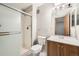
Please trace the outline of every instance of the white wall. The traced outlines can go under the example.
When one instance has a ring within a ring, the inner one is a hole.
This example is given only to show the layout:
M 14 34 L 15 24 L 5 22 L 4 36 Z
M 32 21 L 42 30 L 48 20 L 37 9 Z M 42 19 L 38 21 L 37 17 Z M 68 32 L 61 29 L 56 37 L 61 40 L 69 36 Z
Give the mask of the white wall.
M 32 45 L 34 41 L 37 37 L 37 18 L 36 11 L 39 6 L 43 4 L 39 3 L 37 4 L 33 4 L 32 15 Z
M 6 7 L 0 5 L 0 23 L 2 26 L 0 28 L 0 32 L 7 32 L 5 31 L 10 32 L 21 32 L 21 14 L 20 13 L 10 9 Z M 21 38 L 22 40 L 21 34 L 16 34 L 12 35 L 0 36 L 0 55 L 10 55 L 8 56 L 12 55 L 15 56 L 13 55 L 17 56 L 15 55 L 20 55 L 20 50 L 21 52 L 20 48 L 21 50 L 21 44 L 22 46 L 21 41 L 22 43 Z
M 51 22 L 53 20 L 54 20 L 52 15 L 53 9 L 52 11 L 53 7 L 53 4 L 49 3 L 51 4 L 45 4 L 43 5 L 38 8 L 39 10 L 39 14 L 37 14 L 37 29 L 38 35 L 41 35 L 46 36 L 50 35 Z M 54 23 L 53 22 L 53 24 L 54 24 Z M 53 28 L 53 25 L 52 26 Z M 52 29 L 52 31 L 53 31 L 53 30 Z

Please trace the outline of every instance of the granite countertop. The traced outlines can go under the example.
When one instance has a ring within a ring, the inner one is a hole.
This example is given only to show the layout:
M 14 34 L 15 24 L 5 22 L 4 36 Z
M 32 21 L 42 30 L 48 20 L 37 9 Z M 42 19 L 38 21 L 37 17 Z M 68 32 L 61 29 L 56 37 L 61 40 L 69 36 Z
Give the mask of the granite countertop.
M 55 36 L 50 36 L 47 40 L 56 42 L 68 44 L 72 45 L 79 46 L 79 40 L 74 37 L 65 36 L 53 35 Z

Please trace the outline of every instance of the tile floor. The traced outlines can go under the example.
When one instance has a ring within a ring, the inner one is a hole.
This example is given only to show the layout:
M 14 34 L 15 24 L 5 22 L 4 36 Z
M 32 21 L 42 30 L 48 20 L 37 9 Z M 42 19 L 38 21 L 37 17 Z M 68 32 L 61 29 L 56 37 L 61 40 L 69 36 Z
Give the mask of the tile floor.
M 47 56 L 46 50 L 46 46 L 43 46 L 42 51 L 41 50 L 40 54 L 34 55 L 33 54 L 31 50 L 28 50 L 23 48 L 21 54 L 23 56 Z

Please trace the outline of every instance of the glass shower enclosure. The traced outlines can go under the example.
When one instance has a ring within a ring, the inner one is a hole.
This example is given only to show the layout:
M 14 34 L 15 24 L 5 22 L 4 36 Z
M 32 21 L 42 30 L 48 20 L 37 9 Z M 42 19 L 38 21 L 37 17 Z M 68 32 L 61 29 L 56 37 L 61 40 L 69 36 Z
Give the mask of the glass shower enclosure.
M 1 55 L 4 56 L 9 56 L 7 55 L 11 56 L 15 56 L 20 55 L 20 52 L 22 40 L 21 27 L 21 13 L 18 12 L 8 8 L 4 6 L 0 5 L 0 57 Z

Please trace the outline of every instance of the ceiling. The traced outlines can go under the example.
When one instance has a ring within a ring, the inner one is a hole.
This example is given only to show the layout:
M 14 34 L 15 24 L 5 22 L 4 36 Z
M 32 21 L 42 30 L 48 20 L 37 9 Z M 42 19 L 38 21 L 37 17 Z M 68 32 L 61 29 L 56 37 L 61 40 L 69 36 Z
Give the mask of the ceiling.
M 33 4 L 30 3 L 5 3 L 3 4 L 9 5 L 16 8 L 20 9 L 24 9 L 27 8 Z

